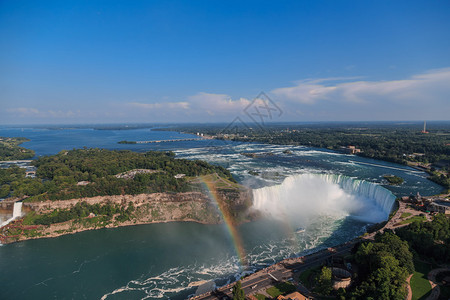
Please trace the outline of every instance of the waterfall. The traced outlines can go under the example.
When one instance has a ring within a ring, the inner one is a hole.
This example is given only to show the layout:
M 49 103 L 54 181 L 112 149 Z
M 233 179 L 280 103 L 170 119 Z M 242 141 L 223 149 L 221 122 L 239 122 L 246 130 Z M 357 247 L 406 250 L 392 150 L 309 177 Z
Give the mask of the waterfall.
M 12 218 L 14 219 L 22 216 L 22 204 L 24 203 L 20 202 L 15 202 L 14 205 L 13 210 L 13 214 Z
M 331 174 L 320 175 L 328 182 L 332 182 L 337 184 L 342 187 L 345 192 L 355 195 L 362 196 L 372 200 L 386 213 L 387 217 L 390 213 L 396 197 L 392 193 L 392 192 L 381 186 L 364 180 L 359 180 L 348 177 L 347 176 Z
M 13 216 L 7 220 L 0 224 L 0 228 L 1 227 L 5 226 L 17 218 L 20 218 L 22 215 L 22 202 L 15 202 L 13 208 Z
M 346 176 L 334 174 L 301 174 L 287 177 L 280 185 L 270 186 L 253 190 L 253 207 L 267 215 L 281 219 L 290 218 L 290 219 L 306 217 L 310 217 L 322 214 L 338 216 L 352 216 L 367 222 L 379 222 L 387 219 L 394 203 L 395 197 L 390 191 L 379 185 L 362 180 L 359 180 Z

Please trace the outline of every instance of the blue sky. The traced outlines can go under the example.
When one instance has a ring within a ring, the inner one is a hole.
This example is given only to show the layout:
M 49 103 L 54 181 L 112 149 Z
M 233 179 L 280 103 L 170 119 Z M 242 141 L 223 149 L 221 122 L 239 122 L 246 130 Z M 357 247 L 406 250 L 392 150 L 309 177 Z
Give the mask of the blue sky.
M 0 2 L 0 117 L 1 124 L 34 123 L 184 122 L 225 122 L 244 115 L 243 111 L 261 91 L 265 92 L 283 112 L 275 121 L 444 120 L 449 120 L 450 109 L 450 1 L 27 1 L 5 0 Z

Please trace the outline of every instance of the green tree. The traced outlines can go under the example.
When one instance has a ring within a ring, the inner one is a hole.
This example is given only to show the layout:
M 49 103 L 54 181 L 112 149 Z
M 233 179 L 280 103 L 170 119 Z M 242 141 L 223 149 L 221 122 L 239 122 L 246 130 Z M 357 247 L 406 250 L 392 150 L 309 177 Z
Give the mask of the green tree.
M 7 184 L 3 185 L 2 185 L 0 189 L 0 198 L 4 198 L 8 196 L 10 192 L 10 186 Z
M 406 279 L 408 275 L 405 267 L 401 267 L 398 260 L 391 255 L 384 253 L 380 253 L 379 260 L 380 266 L 371 276 L 369 280 L 375 282 L 375 286 L 377 287 L 374 292 L 374 299 L 384 299 L 388 300 L 392 299 L 396 299 L 400 300 L 405 299 L 406 295 L 404 285 Z
M 329 267 L 324 266 L 316 277 L 316 284 L 315 291 L 320 294 L 324 295 L 328 295 L 331 293 L 332 289 L 332 271 Z
M 393 255 L 398 261 L 401 267 L 405 267 L 408 273 L 411 274 L 414 272 L 413 254 L 410 252 L 408 243 L 406 241 L 402 241 L 400 237 L 391 232 L 386 232 L 382 235 L 376 236 L 376 242 L 384 244 L 383 250 Z
M 237 282 L 233 287 L 233 292 L 232 290 L 233 296 L 233 300 L 245 300 L 245 294 L 243 289 L 242 288 L 241 281 L 237 281 Z
M 350 298 L 363 299 L 404 299 L 406 295 L 405 282 L 408 275 L 414 271 L 412 256 L 407 243 L 391 232 L 385 232 L 384 234 L 376 236 L 373 243 L 367 242 L 360 245 L 355 255 L 355 259 L 359 266 L 358 276 L 362 282 L 353 291 Z

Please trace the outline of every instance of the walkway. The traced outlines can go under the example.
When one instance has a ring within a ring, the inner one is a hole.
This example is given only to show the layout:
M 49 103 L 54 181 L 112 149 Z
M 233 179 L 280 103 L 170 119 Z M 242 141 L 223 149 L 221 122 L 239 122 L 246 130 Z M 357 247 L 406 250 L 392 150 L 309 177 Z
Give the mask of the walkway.
M 407 295 L 406 300 L 411 300 L 412 298 L 412 290 L 410 284 L 410 280 L 413 275 L 412 273 L 410 276 L 409 274 L 409 276 L 406 281 L 407 281 Z
M 403 222 L 407 218 L 403 219 L 401 217 L 403 213 L 410 213 L 410 217 L 409 215 L 408 218 L 419 215 L 421 214 L 425 215 L 428 221 L 432 221 L 432 217 L 430 214 L 411 208 L 408 207 L 408 203 L 406 203 L 402 201 L 398 201 L 399 205 L 399 207 L 397 211 L 393 217 L 387 222 L 385 226 L 377 231 L 374 232 L 364 236 L 363 238 L 366 239 L 374 239 L 374 237 L 378 232 L 382 233 L 387 229 L 394 230 L 398 228 L 404 227 L 409 225 L 411 223 L 407 223 L 401 224 L 402 220 Z

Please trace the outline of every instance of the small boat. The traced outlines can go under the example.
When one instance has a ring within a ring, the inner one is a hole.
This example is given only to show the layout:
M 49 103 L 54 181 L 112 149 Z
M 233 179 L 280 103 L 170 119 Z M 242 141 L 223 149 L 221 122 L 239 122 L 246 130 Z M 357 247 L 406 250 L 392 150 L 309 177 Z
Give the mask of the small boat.
M 296 229 L 295 233 L 304 233 L 305 232 L 305 228 L 301 227 L 300 227 Z

